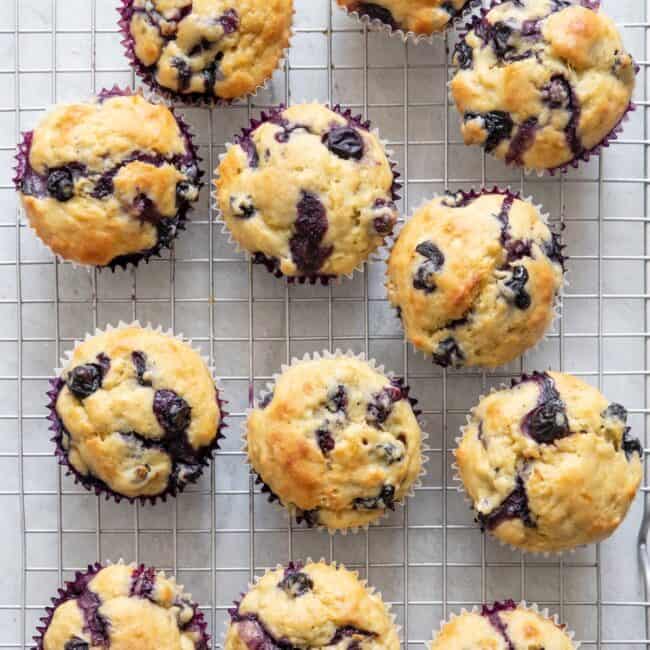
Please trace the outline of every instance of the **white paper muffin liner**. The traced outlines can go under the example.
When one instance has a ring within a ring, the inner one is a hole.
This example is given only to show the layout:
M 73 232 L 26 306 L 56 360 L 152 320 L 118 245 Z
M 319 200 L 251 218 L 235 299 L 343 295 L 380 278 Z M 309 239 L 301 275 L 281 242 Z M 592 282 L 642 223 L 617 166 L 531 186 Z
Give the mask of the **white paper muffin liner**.
M 53 111 L 59 106 L 72 103 L 93 103 L 99 98 L 105 99 L 116 96 L 130 96 L 139 94 L 149 103 L 163 105 L 172 113 L 186 141 L 188 150 L 199 170 L 197 184 L 199 192 L 205 183 L 201 179 L 206 175 L 200 166 L 202 159 L 198 153 L 198 147 L 195 143 L 196 134 L 188 122 L 169 102 L 145 89 L 114 86 L 100 90 L 95 94 L 76 101 L 51 104 L 43 113 L 41 117 Z M 168 246 L 159 241 L 150 249 L 120 256 L 103 266 L 88 264 L 68 259 L 53 251 L 34 228 L 27 212 L 21 203 L 20 208 L 25 217 L 25 221 L 39 245 L 40 250 L 54 256 L 59 263 L 67 263 L 76 269 L 84 269 L 88 271 L 109 269 L 115 273 L 118 267 L 125 270 L 130 266 L 136 269 L 143 260 L 147 265 L 152 258 L 159 258 L 164 250 L 171 250 L 180 232 L 176 233 Z M 17 192 L 21 193 L 20 184 L 27 162 L 34 131 L 38 125 L 32 129 L 21 133 L 21 140 L 17 145 L 15 160 L 13 183 Z M 178 211 L 176 228 L 179 232 L 185 230 L 195 204 L 193 203 Z
M 455 29 L 458 23 L 462 22 L 476 7 L 480 6 L 483 0 L 469 0 L 468 4 L 455 16 L 450 18 L 445 29 L 441 31 L 435 31 L 430 34 L 420 33 L 393 27 L 389 24 L 377 18 L 372 18 L 367 15 L 337 4 L 338 8 L 351 18 L 356 19 L 362 27 L 365 27 L 374 32 L 383 32 L 389 37 L 399 39 L 404 43 L 411 42 L 417 45 L 421 43 L 433 44 L 437 40 L 442 40 L 447 33 Z
M 494 194 L 510 196 L 533 205 L 542 221 L 559 241 L 561 254 L 561 263 L 563 270 L 563 282 L 555 296 L 552 317 L 543 337 L 521 355 L 533 353 L 540 350 L 542 345 L 548 341 L 548 337 L 562 317 L 562 307 L 565 290 L 569 284 L 567 278 L 568 272 L 566 263 L 571 257 L 563 254 L 566 247 L 562 242 L 562 232 L 565 228 L 564 224 L 554 228 L 551 223 L 549 214 L 540 203 L 536 203 L 531 195 L 525 196 L 508 186 L 500 187 L 495 185 L 491 188 L 486 186 L 471 187 L 469 191 L 462 190 L 448 193 L 435 193 L 429 198 L 424 198 L 411 213 L 407 220 L 432 201 L 449 194 L 456 195 L 460 194 L 465 198 Z M 386 265 L 386 272 L 384 286 L 388 297 L 388 260 L 405 224 L 401 224 L 392 234 L 390 246 L 385 247 L 385 257 L 381 259 Z M 395 311 L 411 350 L 418 356 L 426 360 L 432 360 L 432 355 L 415 346 L 406 334 L 398 307 L 393 304 L 389 302 Z M 493 375 L 505 366 L 494 367 L 471 365 L 464 365 L 457 369 L 465 370 L 470 369 L 480 370 Z M 447 370 L 455 369 L 450 366 Z M 513 363 L 513 359 L 507 363 Z
M 357 354 L 351 351 L 344 352 L 338 349 L 333 352 L 326 351 L 310 353 L 305 353 L 302 358 L 294 357 L 289 364 L 283 364 L 279 372 L 273 374 L 271 381 L 267 382 L 266 388 L 260 391 L 260 398 L 256 401 L 251 388 L 251 404 L 246 413 L 246 422 L 253 410 L 259 407 L 263 400 L 274 392 L 275 385 L 281 375 L 290 369 L 306 362 L 324 359 L 355 359 L 366 363 L 375 371 L 386 376 L 389 380 L 393 379 L 402 381 L 402 389 L 407 391 L 407 399 L 410 403 L 421 430 L 421 467 L 419 475 L 401 500 L 395 500 L 395 504 L 403 506 L 408 498 L 413 498 L 416 490 L 422 486 L 422 480 L 426 473 L 426 464 L 430 461 L 427 452 L 431 451 L 426 443 L 430 436 L 422 427 L 421 413 L 417 406 L 418 400 L 410 395 L 410 387 L 399 377 L 394 373 L 385 371 L 384 366 L 379 364 L 373 359 L 367 359 L 363 353 Z M 351 533 L 356 534 L 389 517 L 392 511 L 387 508 L 374 519 L 363 525 L 345 528 L 329 527 L 316 522 L 311 522 L 303 515 L 301 510 L 292 504 L 287 505 L 283 504 L 280 497 L 274 493 L 251 464 L 248 453 L 247 438 L 247 427 L 245 423 L 242 434 L 242 450 L 251 474 L 255 477 L 255 483 L 261 486 L 262 493 L 266 494 L 268 502 L 272 504 L 287 517 L 290 521 L 294 520 L 299 524 L 305 521 L 309 528 L 327 531 L 331 536 L 339 532 L 344 535 Z
M 219 154 L 219 162 L 213 173 L 211 196 L 211 201 L 216 221 L 221 227 L 221 232 L 238 254 L 243 254 L 247 259 L 266 268 L 268 272 L 278 278 L 283 278 L 290 284 L 305 284 L 340 285 L 344 279 L 351 280 L 355 273 L 364 273 L 366 263 L 382 261 L 385 257 L 387 249 L 391 245 L 393 234 L 384 235 L 382 244 L 372 251 L 367 259 L 360 261 L 350 273 L 335 275 L 319 274 L 289 276 L 281 272 L 277 265 L 272 264 L 271 258 L 266 257 L 266 261 L 256 259 L 256 254 L 242 247 L 233 236 L 224 219 L 221 211 L 217 194 L 216 184 L 221 164 L 231 148 L 238 145 L 232 142 L 227 142 L 223 153 Z M 396 204 L 401 198 L 399 193 L 403 186 L 397 162 L 393 157 L 394 152 L 388 147 L 388 142 L 381 137 L 377 128 L 371 128 L 370 122 L 359 115 L 353 115 L 351 110 L 338 104 L 332 105 L 313 100 L 297 102 L 291 105 L 314 104 L 320 104 L 348 119 L 374 136 L 381 144 L 393 174 L 393 183 L 391 189 L 392 199 Z M 274 116 L 289 108 L 282 103 L 266 112 L 261 112 L 261 119 L 251 119 L 248 126 L 241 129 L 241 136 L 246 137 L 262 124 L 270 120 Z
M 107 325 L 104 329 L 96 328 L 94 334 L 86 333 L 83 340 L 75 340 L 73 346 L 65 352 L 60 361 L 60 366 L 54 369 L 54 376 L 50 381 L 50 388 L 47 393 L 49 400 L 46 406 L 49 412 L 47 418 L 51 423 L 49 430 L 55 433 L 51 440 L 55 445 L 55 455 L 59 464 L 66 470 L 66 475 L 71 476 L 75 483 L 98 495 L 104 495 L 107 501 L 112 499 L 118 503 L 124 500 L 132 504 L 138 502 L 143 505 L 148 503 L 154 505 L 159 500 L 165 502 L 168 497 L 175 497 L 182 493 L 188 485 L 196 483 L 210 463 L 214 461 L 214 454 L 219 448 L 220 442 L 224 437 L 224 431 L 229 425 L 227 421 L 229 414 L 226 408 L 228 401 L 223 398 L 223 391 L 214 366 L 210 364 L 208 357 L 203 354 L 199 348 L 194 346 L 191 339 L 175 333 L 170 329 L 166 331 L 160 326 L 154 328 L 150 323 L 142 326 L 138 320 L 128 323 L 121 321 L 115 326 Z M 65 427 L 56 410 L 56 403 L 60 392 L 63 387 L 62 374 L 69 363 L 76 348 L 85 341 L 112 331 L 126 329 L 134 327 L 175 339 L 191 348 L 203 361 L 208 369 L 214 383 L 220 416 L 215 436 L 209 445 L 202 447 L 203 457 L 200 461 L 201 470 L 198 476 L 179 487 L 173 486 L 170 482 L 164 491 L 157 495 L 129 497 L 115 491 L 98 478 L 90 474 L 85 476 L 72 466 L 61 443 L 61 435 Z
M 83 585 L 89 577 L 94 576 L 105 568 L 116 565 L 128 566 L 134 569 L 140 569 L 151 568 L 155 570 L 156 576 L 167 580 L 177 587 L 183 598 L 192 603 L 194 610 L 194 618 L 190 621 L 201 638 L 195 647 L 199 650 L 210 648 L 211 637 L 207 631 L 207 622 L 197 603 L 193 599 L 191 593 L 185 592 L 183 585 L 177 583 L 175 577 L 168 577 L 165 572 L 143 564 L 127 563 L 122 558 L 116 562 L 108 560 L 87 565 L 87 570 L 75 572 L 73 579 L 65 582 L 57 591 L 57 595 L 50 599 L 51 604 L 45 608 L 45 615 L 39 619 L 39 624 L 36 629 L 37 634 L 32 638 L 36 645 L 34 650 L 44 650 L 44 637 L 52 621 L 56 609 L 62 604 L 74 596 L 79 587 Z
M 570 641 L 574 650 L 578 650 L 581 644 L 575 641 L 575 635 L 574 631 L 566 626 L 566 624 L 561 623 L 558 614 L 550 614 L 548 608 L 541 609 L 536 603 L 529 603 L 524 600 L 517 602 L 510 600 L 504 601 L 496 601 L 491 603 L 487 603 L 482 606 L 475 606 L 470 609 L 462 608 L 460 614 L 452 613 L 445 619 L 441 620 L 440 624 L 437 630 L 434 628 L 431 641 L 425 644 L 426 650 L 431 650 L 438 637 L 447 625 L 460 616 L 470 614 L 482 615 L 482 611 L 483 607 L 493 607 L 512 603 L 517 609 L 523 609 L 539 616 L 552 622 L 566 634 Z
M 116 9 L 119 15 L 118 28 L 122 38 L 120 42 L 124 50 L 125 56 L 136 74 L 150 91 L 159 95 L 169 101 L 193 107 L 219 107 L 228 106 L 247 98 L 255 99 L 260 91 L 265 90 L 269 85 L 275 72 L 284 70 L 294 36 L 293 30 L 295 15 L 295 7 L 292 7 L 292 16 L 287 47 L 283 49 L 275 67 L 269 76 L 256 86 L 254 90 L 237 97 L 229 99 L 213 96 L 194 96 L 175 91 L 159 84 L 155 78 L 155 74 L 144 65 L 135 54 L 135 45 L 134 40 L 130 33 L 130 17 L 133 0 L 120 0 L 120 4 Z
M 267 569 L 264 574 L 254 576 L 253 581 L 248 583 L 246 592 L 241 592 L 239 598 L 233 602 L 234 607 L 228 609 L 229 617 L 225 621 L 221 636 L 221 647 L 225 650 L 227 634 L 232 624 L 232 615 L 237 611 L 242 599 L 255 587 L 262 578 L 272 572 L 292 567 L 299 569 L 311 563 L 321 563 L 329 565 L 339 570 L 345 570 L 351 572 L 358 580 L 370 597 L 379 599 L 383 606 L 384 610 L 396 632 L 399 636 L 402 627 L 396 623 L 396 615 L 392 608 L 391 604 L 383 599 L 382 593 L 373 586 L 369 584 L 367 579 L 360 578 L 358 571 L 347 569 L 344 563 L 336 561 L 329 562 L 321 556 L 320 560 L 314 561 L 310 556 L 303 560 L 292 560 L 285 565 L 281 564 L 277 564 L 274 568 Z

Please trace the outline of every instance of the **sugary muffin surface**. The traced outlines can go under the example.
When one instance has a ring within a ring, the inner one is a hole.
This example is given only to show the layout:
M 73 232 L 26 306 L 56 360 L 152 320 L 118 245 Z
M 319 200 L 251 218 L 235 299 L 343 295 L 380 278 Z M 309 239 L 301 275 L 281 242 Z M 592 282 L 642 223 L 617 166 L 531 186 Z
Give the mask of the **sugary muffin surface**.
M 187 133 L 171 111 L 164 105 L 150 103 L 139 94 L 125 95 L 108 91 L 89 103 L 60 105 L 44 116 L 33 132 L 27 134 L 16 180 L 21 199 L 31 226 L 46 245 L 63 258 L 83 264 L 102 266 L 119 264 L 148 257 L 171 243 L 191 204 L 199 198 L 200 177 L 196 153 Z
M 143 328 L 133 326 L 110 330 L 88 339 L 77 346 L 57 382 L 54 412 L 60 422 L 60 453 L 88 488 L 98 484 L 114 493 L 131 498 L 175 493 L 200 475 L 217 441 L 221 418 L 217 391 L 209 370 L 200 356 L 188 345 L 171 336 Z
M 480 612 L 465 612 L 446 623 L 430 646 L 430 650 L 526 650 L 573 650 L 575 646 L 563 626 L 559 626 L 555 621 L 521 605 L 517 606 L 512 600 L 488 606 L 484 606 Z
M 387 274 L 387 289 L 390 302 L 398 310 L 408 338 L 417 348 L 432 356 L 438 365 L 496 367 L 515 359 L 541 339 L 552 321 L 556 296 L 563 282 L 563 259 L 557 235 L 552 234 L 534 205 L 511 194 L 487 191 L 479 196 L 462 194 L 441 196 L 420 208 L 407 222 L 391 252 Z
M 408 396 L 408 390 L 401 381 L 386 377 L 361 359 L 339 357 L 296 362 L 277 379 L 273 393 L 265 397 L 257 408 L 250 413 L 247 423 L 247 445 L 250 464 L 273 494 L 286 506 L 296 511 L 299 520 L 333 529 L 345 529 L 367 525 L 405 498 L 421 471 L 421 431 Z
M 358 0 L 337 0 L 339 5 L 351 12 L 355 12 L 362 16 L 381 21 L 396 30 L 401 30 L 405 32 L 412 32 L 419 35 L 429 35 L 436 32 L 443 32 L 455 18 L 459 16 L 472 0 L 378 0 L 374 2 L 366 2 Z
M 466 144 L 478 144 L 507 163 L 537 170 L 553 170 L 586 157 L 587 153 L 602 144 L 620 123 L 629 108 L 635 84 L 636 66 L 631 56 L 626 52 L 620 35 L 612 20 L 601 12 L 567 0 L 510 0 L 495 7 L 485 16 L 474 19 L 471 30 L 458 42 L 453 59 L 459 69 L 451 83 L 452 96 L 463 118 L 461 128 Z
M 128 33 L 127 42 L 131 56 L 135 59 L 136 69 L 157 89 L 191 100 L 235 99 L 252 93 L 272 75 L 289 43 L 293 13 L 293 0 L 128 0 L 122 10 L 123 26 Z
M 235 240 L 257 260 L 287 276 L 296 277 L 332 276 L 350 274 L 378 248 L 397 220 L 395 201 L 395 176 L 380 140 L 348 112 L 341 113 L 320 104 L 312 103 L 275 111 L 250 131 L 246 130 L 229 149 L 218 168 L 216 181 L 218 205 L 222 217 Z
M 483 398 L 472 413 L 456 453 L 459 474 L 483 526 L 505 543 L 533 552 L 555 552 L 602 540 L 611 535 L 623 520 L 638 490 L 642 476 L 641 443 L 630 435 L 626 410 L 620 404 L 610 403 L 597 389 L 570 375 L 550 372 L 525 376 L 510 388 L 495 392 Z
M 134 565 L 114 565 L 104 568 L 98 567 L 77 576 L 76 580 L 66 585 L 65 596 L 55 609 L 37 650 L 89 650 L 97 648 L 116 650 L 207 650 L 208 646 L 204 623 L 195 605 L 176 583 L 153 569 Z
M 380 596 L 369 591 L 354 573 L 344 568 L 326 564 L 309 562 L 304 566 L 298 563 L 266 573 L 230 612 L 231 620 L 225 642 L 225 650 L 250 650 L 254 648 L 291 647 L 304 649 L 329 648 L 340 650 L 399 650 L 400 644 L 395 625 Z

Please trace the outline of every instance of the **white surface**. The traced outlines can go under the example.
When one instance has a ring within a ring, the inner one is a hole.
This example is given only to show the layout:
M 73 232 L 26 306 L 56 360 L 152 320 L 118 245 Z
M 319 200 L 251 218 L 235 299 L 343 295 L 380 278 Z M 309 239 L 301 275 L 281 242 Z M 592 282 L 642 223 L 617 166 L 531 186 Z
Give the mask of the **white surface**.
M 255 572 L 290 558 L 323 556 L 357 566 L 394 606 L 411 647 L 419 647 L 444 615 L 487 598 L 527 598 L 558 611 L 587 647 L 643 649 L 647 634 L 635 539 L 643 510 L 640 497 L 618 534 L 604 545 L 558 559 L 524 558 L 482 537 L 452 482 L 449 451 L 466 412 L 486 388 L 504 380 L 509 373 L 441 372 L 405 348 L 398 323 L 385 302 L 380 264 L 336 288 L 291 287 L 238 257 L 210 218 L 207 190 L 190 226 L 177 242 L 175 263 L 157 261 L 134 272 L 92 274 L 54 263 L 24 225 L 16 229 L 16 203 L 9 169 L 18 131 L 30 128 L 49 103 L 82 97 L 103 86 L 133 83 L 116 31 L 115 0 L 2 0 L 0 11 L 0 151 L 3 175 L 0 187 L 0 385 L 0 649 L 27 646 L 45 602 L 71 570 L 98 559 L 136 559 L 173 570 L 205 608 L 211 632 L 220 643 L 227 607 Z M 407 214 L 433 191 L 507 181 L 544 204 L 554 220 L 564 219 L 571 263 L 563 320 L 545 343 L 508 371 L 549 367 L 577 372 L 631 409 L 633 429 L 644 439 L 647 408 L 647 256 L 646 11 L 643 0 L 605 0 L 604 6 L 624 27 L 626 42 L 642 65 L 637 96 L 641 106 L 626 127 L 622 142 L 566 179 L 526 179 L 461 144 L 453 108 L 445 122 L 447 71 L 444 40 L 412 47 L 380 34 L 365 34 L 326 0 L 297 0 L 296 28 L 288 75 L 283 72 L 248 106 L 185 112 L 198 133 L 206 170 L 214 166 L 223 145 L 260 105 L 314 98 L 352 105 L 369 116 L 392 145 L 409 182 L 403 194 Z M 253 495 L 238 441 L 251 379 L 257 389 L 288 357 L 331 346 L 365 351 L 392 370 L 405 374 L 423 405 L 433 448 L 424 487 L 383 525 L 360 535 L 330 537 L 317 531 L 289 530 L 285 518 L 260 495 Z M 61 352 L 93 326 L 135 317 L 191 335 L 215 361 L 234 415 L 222 451 L 198 488 L 167 504 L 139 508 L 100 501 L 59 476 L 43 417 L 47 380 Z

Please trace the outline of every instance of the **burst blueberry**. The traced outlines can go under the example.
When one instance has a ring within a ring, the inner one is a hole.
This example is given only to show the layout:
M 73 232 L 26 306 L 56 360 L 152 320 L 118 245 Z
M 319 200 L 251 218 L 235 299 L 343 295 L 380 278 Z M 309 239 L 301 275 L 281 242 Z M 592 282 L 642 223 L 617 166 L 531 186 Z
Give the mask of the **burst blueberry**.
M 367 2 L 360 2 L 357 7 L 356 10 L 359 14 L 367 17 L 373 20 L 378 20 L 394 28 L 399 28 L 390 10 L 375 3 Z
M 74 196 L 74 182 L 72 172 L 68 169 L 63 168 L 51 171 L 48 176 L 47 181 L 47 187 L 48 193 L 58 201 L 65 202 L 69 201 Z
M 364 149 L 364 145 L 363 140 L 356 129 L 347 126 L 331 128 L 323 137 L 323 142 L 332 153 L 345 160 L 352 159 L 359 160 L 363 157 Z
M 457 341 L 453 337 L 449 337 L 440 342 L 436 350 L 433 354 L 433 360 L 436 364 L 446 368 L 449 367 L 457 367 L 461 366 L 465 358 L 463 353 Z
M 515 488 L 501 504 L 487 514 L 479 513 L 477 518 L 483 530 L 493 530 L 505 521 L 513 519 L 520 519 L 526 527 L 533 528 L 535 525 L 529 506 L 528 497 L 524 481 L 519 475 L 516 481 Z
M 333 251 L 333 246 L 320 246 L 328 228 L 327 216 L 325 207 L 317 195 L 304 191 L 297 206 L 297 218 L 295 224 L 294 233 L 289 242 L 293 261 L 301 272 L 307 275 L 312 275 L 317 273 Z
M 89 650 L 89 646 L 88 642 L 82 640 L 76 637 L 66 642 L 64 646 L 64 650 Z
M 358 510 L 394 509 L 395 491 L 395 487 L 391 485 L 384 485 L 378 495 L 373 497 L 360 497 L 355 499 L 353 503 L 353 507 Z
M 154 397 L 153 410 L 159 423 L 166 432 L 177 433 L 183 432 L 189 425 L 191 418 L 191 407 L 183 398 L 173 391 L 169 390 L 157 390 Z
M 278 588 L 284 591 L 290 598 L 297 598 L 312 590 L 314 586 L 312 579 L 305 572 L 289 572 L 278 584 Z
M 484 113 L 468 112 L 464 116 L 465 122 L 476 120 L 480 120 L 487 133 L 487 137 L 484 146 L 486 151 L 490 153 L 504 140 L 510 138 L 514 127 L 514 123 L 511 116 L 507 113 L 503 111 L 492 111 Z
M 66 384 L 71 392 L 80 399 L 85 399 L 97 391 L 102 385 L 103 373 L 100 364 L 84 364 L 76 367 L 71 370 L 66 380 Z

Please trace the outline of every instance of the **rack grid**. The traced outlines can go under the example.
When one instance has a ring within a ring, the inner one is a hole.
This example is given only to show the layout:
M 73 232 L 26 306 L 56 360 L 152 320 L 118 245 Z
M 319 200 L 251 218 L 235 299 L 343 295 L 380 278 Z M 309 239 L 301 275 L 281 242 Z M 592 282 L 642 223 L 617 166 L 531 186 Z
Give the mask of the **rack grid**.
M 405 215 L 435 191 L 486 184 L 511 185 L 545 205 L 553 220 L 566 225 L 571 281 L 562 302 L 563 317 L 545 342 L 519 362 L 496 373 L 441 371 L 411 352 L 384 298 L 381 263 L 368 263 L 365 272 L 335 287 L 287 286 L 234 251 L 216 223 L 207 192 L 172 254 L 143 268 L 113 274 L 84 271 L 57 261 L 37 243 L 17 206 L 9 172 L 16 140 L 52 102 L 86 96 L 102 87 L 137 83 L 122 53 L 116 26 L 116 0 L 4 0 L 0 16 L 0 77 L 4 90 L 0 103 L 0 155 L 4 161 L 0 191 L 0 379 L 0 526 L 0 650 L 27 647 L 46 602 L 60 583 L 90 561 L 121 558 L 152 563 L 177 575 L 204 608 L 216 648 L 220 647 L 228 605 L 257 573 L 288 559 L 325 557 L 355 568 L 381 590 L 397 614 L 405 647 L 420 648 L 443 617 L 483 601 L 510 597 L 537 602 L 562 616 L 587 648 L 650 648 L 646 587 L 637 553 L 637 536 L 647 498 L 647 484 L 618 535 L 604 544 L 560 557 L 524 557 L 482 537 L 453 481 L 451 454 L 458 428 L 479 395 L 521 371 L 550 366 L 578 374 L 629 406 L 634 429 L 647 444 L 649 263 L 648 175 L 648 7 L 643 0 L 604 0 L 604 8 L 616 18 L 640 67 L 636 110 L 620 140 L 601 157 L 562 178 L 524 177 L 462 145 L 446 89 L 453 35 L 415 46 L 368 31 L 325 0 L 297 0 L 292 52 L 270 85 L 246 103 L 223 108 L 184 110 L 196 132 L 207 171 L 215 167 L 225 142 L 262 107 L 313 99 L 354 107 L 378 127 L 393 149 L 405 179 L 402 206 Z M 338 348 L 359 350 L 405 376 L 422 403 L 431 445 L 427 477 L 406 506 L 365 533 L 335 537 L 294 526 L 255 489 L 240 449 L 240 433 L 251 385 L 257 392 L 283 363 L 306 352 Z M 230 404 L 230 426 L 221 450 L 200 484 L 177 499 L 151 508 L 103 501 L 74 485 L 55 464 L 46 432 L 43 396 L 54 365 L 76 339 L 104 324 L 136 319 L 169 327 L 192 338 L 216 366 Z

